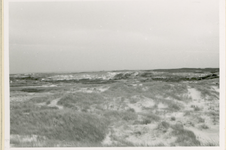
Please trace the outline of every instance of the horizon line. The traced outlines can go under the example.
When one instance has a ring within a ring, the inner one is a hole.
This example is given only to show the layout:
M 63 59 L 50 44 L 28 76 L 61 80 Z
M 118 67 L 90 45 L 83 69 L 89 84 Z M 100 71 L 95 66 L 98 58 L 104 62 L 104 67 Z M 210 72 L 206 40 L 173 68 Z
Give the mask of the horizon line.
M 50 73 L 48 74 L 55 73 L 84 73 L 99 72 L 110 72 L 125 71 L 152 71 L 167 70 L 172 70 L 187 69 L 220 69 L 220 67 L 210 67 L 200 68 L 196 68 L 190 67 L 192 68 L 183 67 L 181 68 L 168 68 L 152 69 L 127 69 L 111 70 L 101 70 L 85 71 L 58 71 L 48 72 L 49 71 L 44 72 L 46 71 L 42 72 L 43 71 L 37 72 L 32 72 L 16 73 L 9 73 L 10 75 L 15 74 L 36 74 L 41 73 L 39 74 Z

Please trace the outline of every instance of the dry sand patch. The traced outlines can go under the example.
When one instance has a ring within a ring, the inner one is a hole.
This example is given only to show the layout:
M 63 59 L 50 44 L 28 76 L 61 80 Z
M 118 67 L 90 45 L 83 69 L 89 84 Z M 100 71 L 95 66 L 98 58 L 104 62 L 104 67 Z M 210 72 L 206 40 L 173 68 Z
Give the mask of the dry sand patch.
M 188 91 L 190 96 L 193 100 L 197 100 L 202 99 L 201 94 L 202 93 L 194 88 L 189 88 L 188 86 Z

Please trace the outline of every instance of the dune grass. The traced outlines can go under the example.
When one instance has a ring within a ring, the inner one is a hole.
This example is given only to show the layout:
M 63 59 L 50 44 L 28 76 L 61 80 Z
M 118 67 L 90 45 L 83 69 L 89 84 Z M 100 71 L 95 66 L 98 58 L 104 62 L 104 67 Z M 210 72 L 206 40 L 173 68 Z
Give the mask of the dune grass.
M 84 93 L 79 92 L 75 94 L 67 94 L 62 97 L 58 102 L 59 105 L 62 105 L 67 107 L 68 104 L 75 104 L 79 106 L 79 105 L 88 106 L 92 105 L 93 104 L 99 104 L 104 101 L 103 95 L 102 97 L 100 94 L 96 93 L 88 93 L 84 94 Z
M 184 129 L 182 125 L 175 124 L 177 125 L 172 125 L 171 128 L 174 129 L 173 134 L 174 135 L 178 138 L 177 139 L 175 143 L 175 145 L 180 146 L 200 146 L 200 142 L 197 139 L 195 135 L 192 131 Z
M 41 110 L 35 106 L 30 104 L 23 104 L 21 105 L 12 105 L 10 120 L 11 125 L 10 134 L 21 135 L 37 135 L 46 137 L 49 140 L 57 140 L 70 142 L 75 141 L 86 143 L 100 143 L 104 138 L 107 132 L 108 122 L 106 118 L 86 113 L 74 111 L 67 109 L 61 111 L 54 109 L 46 109 L 42 106 Z
M 211 89 L 212 83 L 202 82 L 202 84 L 183 82 L 167 82 L 148 80 L 141 82 L 138 78 L 130 79 L 125 78 L 116 82 L 107 82 L 102 85 L 102 81 L 84 81 L 85 84 L 81 83 L 73 83 L 69 81 L 65 82 L 64 81 L 56 82 L 57 87 L 28 88 L 22 87 L 15 87 L 12 91 L 12 96 L 20 98 L 20 97 L 27 96 L 29 100 L 20 102 L 13 100 L 10 105 L 10 120 L 11 126 L 10 131 L 12 136 L 16 137 L 9 141 L 16 147 L 65 147 L 69 146 L 76 147 L 91 147 L 114 146 L 120 147 L 133 146 L 216 146 L 217 144 L 213 142 L 209 142 L 204 145 L 197 140 L 195 134 L 191 131 L 184 129 L 182 125 L 186 125 L 188 119 L 195 128 L 199 127 L 204 130 L 212 127 L 208 123 L 202 116 L 205 112 L 216 124 L 219 124 L 219 112 L 215 106 L 213 110 L 206 110 L 201 107 L 194 106 L 190 107 L 192 101 L 189 97 L 188 88 L 191 87 L 196 89 L 201 92 L 202 99 L 209 96 L 208 102 L 215 94 L 216 98 L 218 92 Z M 169 144 L 162 139 L 162 143 L 154 145 L 147 145 L 142 131 L 156 126 L 156 137 L 166 136 L 170 139 L 172 137 L 177 139 Z M 134 128 L 140 133 L 137 138 L 143 138 L 144 142 L 138 145 L 133 143 L 133 141 L 126 140 L 124 136 L 130 136 L 135 133 Z M 117 141 L 111 145 L 102 145 L 103 141 L 110 132 L 111 140 Z M 63 109 L 49 106 L 54 99 L 55 105 L 63 106 Z M 99 92 L 97 89 L 105 86 L 110 88 L 105 91 Z M 81 90 L 88 89 L 90 94 Z M 32 140 L 33 135 L 39 137 Z M 181 121 L 181 125 L 176 123 Z M 26 138 L 31 139 L 26 141 Z

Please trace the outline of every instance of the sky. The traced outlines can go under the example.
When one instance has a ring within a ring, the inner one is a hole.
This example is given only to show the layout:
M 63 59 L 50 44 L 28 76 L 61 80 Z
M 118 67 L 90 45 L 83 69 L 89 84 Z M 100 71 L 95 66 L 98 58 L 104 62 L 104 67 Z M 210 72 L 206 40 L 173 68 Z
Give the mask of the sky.
M 69 72 L 92 71 L 115 70 L 131 70 L 179 68 L 196 68 L 219 67 L 219 15 L 218 0 L 139 0 L 134 1 L 126 0 L 107 0 L 103 1 L 91 0 L 84 1 L 26 2 L 9 2 L 9 57 L 10 73 L 55 72 Z

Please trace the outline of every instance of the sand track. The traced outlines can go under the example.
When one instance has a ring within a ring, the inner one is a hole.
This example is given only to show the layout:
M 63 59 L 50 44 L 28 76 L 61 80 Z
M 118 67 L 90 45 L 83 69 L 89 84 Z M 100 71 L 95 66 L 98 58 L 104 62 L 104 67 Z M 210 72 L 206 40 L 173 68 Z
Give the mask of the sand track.
M 51 107 L 57 107 L 59 109 L 63 109 L 63 106 L 59 105 L 58 104 L 58 100 L 59 102 L 60 98 L 58 98 L 53 100 L 50 102 L 51 103 L 46 106 Z

